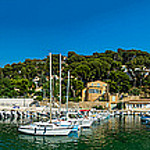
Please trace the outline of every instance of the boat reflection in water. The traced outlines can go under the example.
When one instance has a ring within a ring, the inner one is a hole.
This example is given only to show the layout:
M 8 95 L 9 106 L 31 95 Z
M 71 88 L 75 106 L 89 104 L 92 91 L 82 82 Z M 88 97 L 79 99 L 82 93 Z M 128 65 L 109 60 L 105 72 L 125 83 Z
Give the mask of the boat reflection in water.
M 69 135 L 64 137 L 65 136 L 34 136 L 30 135 L 20 134 L 18 136 L 20 140 L 26 140 L 27 142 L 34 143 L 49 144 L 58 144 L 62 143 L 75 142 L 77 141 L 79 137 L 79 133 L 75 132 L 71 132 Z
M 125 115 L 121 117 L 112 117 L 108 120 L 102 122 L 101 121 L 99 125 L 92 126 L 91 128 L 81 130 L 80 138 L 77 133 L 72 133 L 67 136 L 39 136 L 27 135 L 21 134 L 17 132 L 17 125 L 13 124 L 0 123 L 0 149 L 26 150 L 27 149 L 32 150 L 30 149 L 37 150 L 44 150 L 53 149 L 62 150 L 87 149 L 87 150 L 91 149 L 114 150 L 149 150 L 150 148 L 150 143 L 149 141 L 150 133 L 146 127 L 146 126 L 141 124 L 141 118 L 138 116 Z

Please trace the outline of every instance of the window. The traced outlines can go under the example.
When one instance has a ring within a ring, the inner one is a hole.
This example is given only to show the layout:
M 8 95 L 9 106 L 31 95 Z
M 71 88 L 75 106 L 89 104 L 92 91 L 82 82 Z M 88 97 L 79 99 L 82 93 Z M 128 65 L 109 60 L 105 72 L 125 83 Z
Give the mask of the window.
M 97 93 L 98 94 L 102 92 L 98 89 L 89 89 L 89 93 Z
M 109 103 L 107 103 L 106 106 L 107 108 L 109 105 Z
M 97 93 L 97 89 L 94 89 L 94 93 Z
M 115 96 L 113 96 L 112 99 L 112 101 L 115 101 Z
M 89 89 L 89 93 L 93 93 L 93 89 Z
M 53 128 L 53 126 L 51 125 L 47 125 L 48 128 Z
M 45 127 L 45 125 L 39 125 L 39 127 Z
M 107 92 L 103 91 L 103 95 L 104 94 Z
M 69 118 L 76 118 L 78 117 L 74 114 L 69 114 Z
M 100 83 L 97 83 L 97 87 L 100 87 Z

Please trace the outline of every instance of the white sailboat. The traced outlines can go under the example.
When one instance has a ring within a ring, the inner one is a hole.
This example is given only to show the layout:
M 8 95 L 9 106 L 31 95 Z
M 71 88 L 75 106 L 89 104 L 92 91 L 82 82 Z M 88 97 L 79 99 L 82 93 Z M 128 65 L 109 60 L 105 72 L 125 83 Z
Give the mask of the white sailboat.
M 88 128 L 93 124 L 93 120 L 92 120 L 88 118 L 81 117 L 81 115 L 79 118 L 78 112 L 69 112 L 68 109 L 68 104 L 69 94 L 70 78 L 70 71 L 68 71 L 68 75 L 67 90 L 67 94 L 66 98 L 67 97 L 66 101 L 67 109 L 66 107 L 67 111 L 67 112 L 65 116 L 62 116 L 64 117 L 59 119 L 61 119 L 60 124 L 64 125 L 68 125 L 69 124 L 74 125 L 74 129 L 72 130 L 77 130 L 77 125 L 78 127 L 78 131 L 82 128 Z
M 59 116 L 59 119 L 55 120 L 53 120 L 54 123 L 58 125 L 69 127 L 69 126 L 73 126 L 72 131 L 78 132 L 79 130 L 80 132 L 80 127 L 78 123 L 77 122 L 73 122 L 66 120 L 68 119 L 63 120 L 60 118 L 60 114 Z M 61 92 L 61 53 L 60 55 L 60 78 L 59 82 L 60 80 L 60 85 L 59 89 L 60 93 L 59 98 L 59 113 L 61 113 L 61 95 L 62 97 Z M 70 77 L 70 73 L 68 70 L 68 76 L 67 91 L 67 113 L 68 111 L 68 101 L 69 87 Z
M 74 127 L 73 125 L 64 126 L 60 126 L 62 125 L 52 123 L 52 88 L 51 84 L 52 84 L 51 82 L 52 70 L 51 53 L 49 54 L 50 58 L 50 121 L 48 122 L 35 122 L 31 124 L 27 125 L 23 125 L 18 128 L 18 131 L 23 133 L 26 134 L 36 135 L 40 135 L 44 136 L 44 135 L 48 136 L 55 135 L 63 135 L 63 136 L 67 135 L 71 132 Z
M 62 136 L 68 135 L 71 131 L 73 127 L 72 125 L 72 127 L 68 126 L 70 127 L 60 126 L 52 123 L 46 122 L 34 122 L 33 124 L 27 125 L 23 125 L 18 128 L 18 131 L 23 133 L 33 135 L 49 136 L 64 135 Z

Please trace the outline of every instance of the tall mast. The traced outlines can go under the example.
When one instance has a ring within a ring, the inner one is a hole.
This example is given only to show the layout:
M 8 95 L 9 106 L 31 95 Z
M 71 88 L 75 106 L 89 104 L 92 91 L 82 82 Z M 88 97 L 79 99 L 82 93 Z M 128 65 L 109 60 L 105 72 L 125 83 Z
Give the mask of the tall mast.
M 52 121 L 52 83 L 51 79 L 52 73 L 52 60 L 51 56 L 52 58 L 51 53 L 49 53 L 50 61 L 50 124 Z
M 68 111 L 68 102 L 69 92 L 70 80 L 70 71 L 68 71 L 68 77 L 67 90 L 67 113 Z
M 60 75 L 59 80 L 60 78 L 59 83 L 60 81 L 60 87 L 59 88 L 60 92 L 59 95 L 60 93 L 59 98 L 59 114 L 61 111 L 61 94 L 62 96 L 61 91 L 61 54 L 60 55 Z

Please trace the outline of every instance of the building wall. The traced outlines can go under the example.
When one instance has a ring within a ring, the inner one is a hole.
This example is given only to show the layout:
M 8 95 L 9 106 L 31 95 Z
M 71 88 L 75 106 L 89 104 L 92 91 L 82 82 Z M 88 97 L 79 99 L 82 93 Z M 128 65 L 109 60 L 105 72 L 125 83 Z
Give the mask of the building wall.
M 126 100 L 127 100 L 125 103 L 126 109 L 143 109 L 150 108 L 150 99 L 143 99 L 142 97 L 142 99 L 138 96 L 128 96 Z
M 118 100 L 118 94 L 114 95 L 110 95 L 109 93 L 109 108 L 112 109 L 117 106 Z
M 91 101 L 93 101 L 104 95 L 104 94 L 108 92 L 108 87 L 107 83 L 99 81 L 94 81 L 96 82 L 91 82 L 87 83 L 87 87 L 86 88 L 82 90 L 82 101 L 86 100 Z
M 109 107 L 109 103 L 106 101 L 98 101 L 94 102 L 88 101 L 84 101 L 86 102 L 79 102 L 79 107 L 82 108 L 87 109 L 92 108 L 96 106 L 101 106 L 106 109 L 110 108 Z
M 86 98 L 86 90 L 88 89 L 84 88 L 82 91 L 82 103 Z
M 117 94 L 115 95 L 109 95 L 109 99 L 110 103 L 118 103 L 118 95 Z
M 137 104 L 139 103 L 135 103 L 131 104 L 126 104 L 126 109 L 139 109 L 140 108 L 141 109 L 150 108 L 150 103 L 144 104 L 146 103 L 142 104 L 142 103 Z
M 9 98 L 0 98 L 0 106 L 7 106 L 14 107 L 12 106 L 17 105 L 21 107 L 28 107 L 30 103 L 34 102 L 33 101 L 33 99 L 17 99 L 11 98 L 13 99 Z

